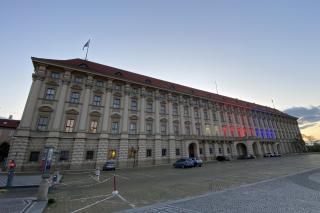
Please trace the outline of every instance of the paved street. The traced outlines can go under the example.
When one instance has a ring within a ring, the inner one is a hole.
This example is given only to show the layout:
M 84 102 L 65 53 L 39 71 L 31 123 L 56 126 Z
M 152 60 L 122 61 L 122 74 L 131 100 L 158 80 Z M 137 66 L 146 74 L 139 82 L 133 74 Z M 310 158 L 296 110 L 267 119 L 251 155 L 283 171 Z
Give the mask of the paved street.
M 116 175 L 117 189 L 123 200 L 119 197 L 112 197 L 113 186 L 112 185 L 112 176 L 113 172 L 103 172 L 99 181 L 95 180 L 93 172 L 63 172 L 64 176 L 61 185 L 54 189 L 49 196 L 56 199 L 56 203 L 47 208 L 45 212 L 111 212 L 141 207 L 165 202 L 167 209 L 176 212 L 180 211 L 185 212 L 185 207 L 189 212 L 196 211 L 206 211 L 207 206 L 201 204 L 205 203 L 209 203 L 210 198 L 206 201 L 197 200 L 198 204 L 204 207 L 195 210 L 188 206 L 188 202 L 180 201 L 178 203 L 170 204 L 166 203 L 176 200 L 188 198 L 201 195 L 212 192 L 226 193 L 228 194 L 215 195 L 214 206 L 218 211 L 227 204 L 231 206 L 238 206 L 241 211 L 245 212 L 244 207 L 249 203 L 254 209 L 259 207 L 254 205 L 255 201 L 261 204 L 261 209 L 264 204 L 267 208 L 265 212 L 274 208 L 280 202 L 291 208 L 290 205 L 296 203 L 290 198 L 294 196 L 309 206 L 308 202 L 301 200 L 307 195 L 315 198 L 318 191 L 310 194 L 310 190 L 313 192 L 320 182 L 320 173 L 310 173 L 310 176 L 293 176 L 283 180 L 278 180 L 274 183 L 251 186 L 247 189 L 237 187 L 242 185 L 254 183 L 264 180 L 295 173 L 311 169 L 315 169 L 319 168 L 320 162 L 320 155 L 312 154 L 305 154 L 301 155 L 295 155 L 278 158 L 251 160 L 241 160 L 229 162 L 214 162 L 206 164 L 202 168 L 182 169 L 177 169 L 167 166 L 163 166 L 147 168 L 117 170 Z M 33 189 L 17 189 L 14 192 L 10 191 L 0 194 L 0 198 L 5 198 L 9 196 L 34 196 L 35 191 L 28 193 L 28 190 L 35 190 Z M 237 203 L 225 201 L 230 197 L 234 199 L 241 197 Z M 304 186 L 305 182 L 304 179 L 313 180 L 306 186 Z M 234 193 L 231 193 L 225 189 L 235 189 Z M 274 198 L 279 202 L 275 202 L 270 198 Z M 301 194 L 295 193 L 301 191 Z
M 165 166 L 148 168 L 120 170 L 116 171 L 117 177 L 117 188 L 120 194 L 130 203 L 138 207 L 199 195 L 214 191 L 220 191 L 229 188 L 233 188 L 245 184 L 253 183 L 264 180 L 294 173 L 308 169 L 319 168 L 320 162 L 320 155 L 294 155 L 289 157 L 254 160 L 242 160 L 230 162 L 215 162 L 207 164 L 203 168 L 181 169 L 176 169 Z M 128 203 L 126 203 L 117 197 L 109 198 L 112 191 L 112 172 L 103 172 L 100 180 L 102 183 L 96 181 L 87 173 L 69 173 L 64 175 L 63 184 L 49 195 L 58 201 L 45 211 L 49 212 L 70 212 L 78 210 L 81 212 L 110 212 L 132 208 Z M 96 202 L 96 204 L 85 209 L 85 207 Z
M 156 213 L 175 212 L 206 213 L 216 212 L 227 213 L 271 213 L 289 213 L 316 213 L 320 212 L 320 205 L 319 201 L 320 197 L 320 169 L 316 169 L 314 170 L 298 174 L 270 180 L 248 185 L 242 186 L 235 189 L 230 189 L 219 192 L 215 192 L 193 198 L 190 198 L 163 204 L 158 204 L 153 206 L 147 207 L 124 211 L 123 213 Z

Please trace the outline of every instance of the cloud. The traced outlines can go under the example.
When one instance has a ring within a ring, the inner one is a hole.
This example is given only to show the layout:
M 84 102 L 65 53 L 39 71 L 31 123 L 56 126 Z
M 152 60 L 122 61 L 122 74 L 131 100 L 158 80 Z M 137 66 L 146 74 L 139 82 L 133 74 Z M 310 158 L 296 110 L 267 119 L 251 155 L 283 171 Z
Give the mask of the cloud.
M 306 124 L 308 125 L 312 123 L 319 122 L 320 120 L 320 106 L 313 106 L 309 107 L 295 107 L 289 108 L 283 111 L 286 113 L 299 118 L 299 120 L 298 120 L 300 124 Z

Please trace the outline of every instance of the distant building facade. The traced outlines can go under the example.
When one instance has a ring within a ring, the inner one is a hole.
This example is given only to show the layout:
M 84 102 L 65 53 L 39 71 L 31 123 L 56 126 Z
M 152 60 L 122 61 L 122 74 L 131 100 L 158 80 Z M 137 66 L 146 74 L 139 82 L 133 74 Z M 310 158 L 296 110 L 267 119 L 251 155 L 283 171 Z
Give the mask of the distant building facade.
M 11 147 L 12 138 L 18 126 L 20 121 L 18 120 L 14 120 L 11 118 L 7 119 L 0 119 L 0 169 L 4 169 L 6 166 L 7 158 L 9 153 L 10 145 Z
M 53 166 L 65 169 L 79 169 L 101 167 L 106 161 L 111 159 L 116 160 L 119 167 L 128 167 L 170 163 L 178 158 L 192 156 L 199 157 L 207 161 L 214 160 L 216 156 L 223 155 L 235 158 L 242 155 L 252 154 L 258 156 L 271 152 L 284 154 L 304 151 L 305 149 L 296 118 L 271 108 L 195 89 L 80 59 L 58 60 L 32 58 L 34 68 L 33 81 L 19 128 L 16 133 L 10 151 L 9 157 L 15 159 L 18 168 L 25 170 L 38 168 L 44 152 L 45 147 L 53 147 L 55 151 L 53 162 Z

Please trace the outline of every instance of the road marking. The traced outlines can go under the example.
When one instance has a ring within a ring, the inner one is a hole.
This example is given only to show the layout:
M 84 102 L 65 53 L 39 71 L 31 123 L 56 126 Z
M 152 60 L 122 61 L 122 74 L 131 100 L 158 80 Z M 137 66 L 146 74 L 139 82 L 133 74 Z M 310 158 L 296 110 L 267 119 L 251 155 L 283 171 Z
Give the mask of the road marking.
M 83 200 L 96 198 L 109 196 L 112 194 L 109 194 L 105 195 L 101 195 L 89 197 L 79 198 L 75 199 L 71 199 L 70 201 L 74 201 Z
M 70 213 L 73 213 L 78 212 L 91 207 L 92 206 L 96 205 L 100 203 L 113 197 L 113 195 L 110 196 L 105 198 L 101 200 L 95 202 L 79 209 L 75 210 Z

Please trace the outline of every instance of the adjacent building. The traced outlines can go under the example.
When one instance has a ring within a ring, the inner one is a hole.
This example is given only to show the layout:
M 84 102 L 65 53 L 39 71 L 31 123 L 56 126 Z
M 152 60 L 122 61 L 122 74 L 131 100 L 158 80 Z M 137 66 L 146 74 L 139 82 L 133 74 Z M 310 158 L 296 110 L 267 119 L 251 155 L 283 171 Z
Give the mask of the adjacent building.
M 196 156 L 208 161 L 214 160 L 216 156 L 223 155 L 233 158 L 243 155 L 252 154 L 258 156 L 271 152 L 284 154 L 304 151 L 305 147 L 298 127 L 297 118 L 271 108 L 161 80 L 81 59 L 59 60 L 32 58 L 34 68 L 33 81 L 21 121 L 14 138 L 10 149 L 9 158 L 15 159 L 18 168 L 25 170 L 39 168 L 39 163 L 43 157 L 45 147 L 54 147 L 53 166 L 65 169 L 80 169 L 101 167 L 106 161 L 112 159 L 117 161 L 118 166 L 123 167 L 143 166 L 158 164 L 166 164 L 182 157 Z
M 18 120 L 14 120 L 13 121 L 12 116 L 10 116 L 9 119 L 0 119 L 0 171 L 6 168 L 8 153 L 9 155 L 9 151 L 12 140 L 12 138 L 18 126 L 20 121 Z

